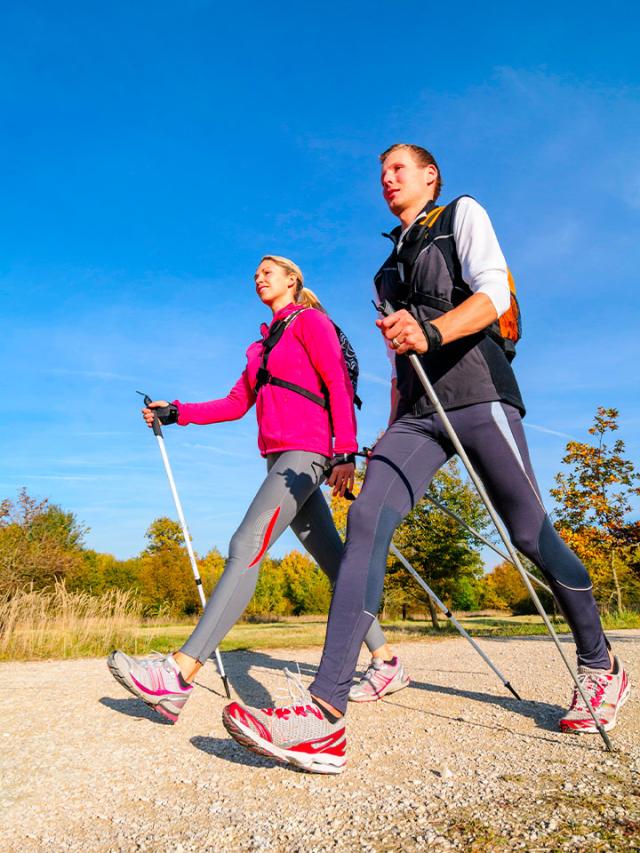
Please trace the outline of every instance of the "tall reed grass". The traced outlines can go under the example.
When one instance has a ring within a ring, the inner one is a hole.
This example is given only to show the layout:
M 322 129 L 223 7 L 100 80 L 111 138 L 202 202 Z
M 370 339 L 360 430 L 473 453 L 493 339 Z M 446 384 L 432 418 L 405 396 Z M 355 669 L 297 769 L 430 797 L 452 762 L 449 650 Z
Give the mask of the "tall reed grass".
M 62 581 L 50 589 L 38 590 L 29 587 L 13 594 L 0 597 L 0 660 L 14 659 L 31 660 L 35 659 L 98 656 L 107 654 L 116 646 L 130 647 L 133 635 L 142 622 L 142 607 L 132 591 L 110 590 L 99 596 L 92 596 L 86 593 L 68 591 Z

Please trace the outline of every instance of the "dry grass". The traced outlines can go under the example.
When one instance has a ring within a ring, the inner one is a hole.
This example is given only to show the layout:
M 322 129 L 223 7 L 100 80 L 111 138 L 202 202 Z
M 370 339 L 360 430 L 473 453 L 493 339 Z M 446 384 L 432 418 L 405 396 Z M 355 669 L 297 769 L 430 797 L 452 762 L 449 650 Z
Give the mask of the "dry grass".
M 52 590 L 25 589 L 11 596 L 0 597 L 0 659 L 31 659 L 99 656 L 109 652 L 116 646 L 129 643 L 131 636 L 141 622 L 141 608 L 133 593 L 113 589 L 98 597 L 79 592 L 69 592 L 63 583 L 57 583 Z
M 141 605 L 131 591 L 111 590 L 98 597 L 78 592 L 69 592 L 62 582 L 50 590 L 25 589 L 11 597 L 0 597 L 0 660 L 24 660 L 104 656 L 116 647 L 137 656 L 156 651 L 165 653 L 180 647 L 192 631 L 196 619 L 185 620 L 178 624 L 162 613 L 153 619 L 143 619 Z M 326 628 L 326 616 L 283 617 L 274 622 L 239 622 L 220 645 L 222 651 L 309 647 L 323 645 Z M 467 631 L 476 636 L 513 636 L 545 634 L 546 630 L 539 616 L 511 616 L 507 614 L 462 614 L 456 614 Z M 444 637 L 457 631 L 443 618 L 436 632 L 428 621 L 391 621 L 383 623 L 386 637 L 390 643 L 423 639 L 427 636 Z M 640 627 L 640 613 L 626 612 L 616 616 L 605 616 L 603 621 L 606 629 Z M 560 620 L 555 627 L 561 634 L 569 630 Z

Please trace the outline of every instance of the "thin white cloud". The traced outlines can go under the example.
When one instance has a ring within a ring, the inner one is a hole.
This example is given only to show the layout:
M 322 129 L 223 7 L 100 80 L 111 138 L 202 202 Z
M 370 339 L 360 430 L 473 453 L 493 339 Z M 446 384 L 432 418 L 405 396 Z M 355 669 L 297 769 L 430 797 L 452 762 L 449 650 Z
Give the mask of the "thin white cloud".
M 526 428 L 532 429 L 539 432 L 573 440 L 577 440 L 576 437 L 566 433 L 552 429 L 536 424 L 530 422 L 525 420 L 523 423 Z

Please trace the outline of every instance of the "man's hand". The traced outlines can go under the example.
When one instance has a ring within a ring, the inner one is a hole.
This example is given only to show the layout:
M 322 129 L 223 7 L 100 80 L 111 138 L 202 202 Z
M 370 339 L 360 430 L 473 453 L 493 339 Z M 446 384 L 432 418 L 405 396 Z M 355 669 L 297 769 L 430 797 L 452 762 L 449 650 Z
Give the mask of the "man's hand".
M 403 309 L 381 319 L 376 320 L 376 324 L 387 341 L 389 341 L 396 354 L 402 354 L 411 351 L 421 354 L 427 353 L 428 343 L 420 326 L 414 317 L 407 310 Z

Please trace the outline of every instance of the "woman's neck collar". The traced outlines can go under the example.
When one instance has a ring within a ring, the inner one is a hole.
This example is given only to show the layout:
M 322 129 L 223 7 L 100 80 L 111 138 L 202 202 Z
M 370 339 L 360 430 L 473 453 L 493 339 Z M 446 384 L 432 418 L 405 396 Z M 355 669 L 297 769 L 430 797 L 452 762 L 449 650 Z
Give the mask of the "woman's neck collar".
M 270 306 L 273 314 L 274 319 L 279 315 L 283 313 L 289 313 L 290 309 L 301 307 L 302 306 L 297 305 L 294 301 L 290 301 L 278 307 Z

